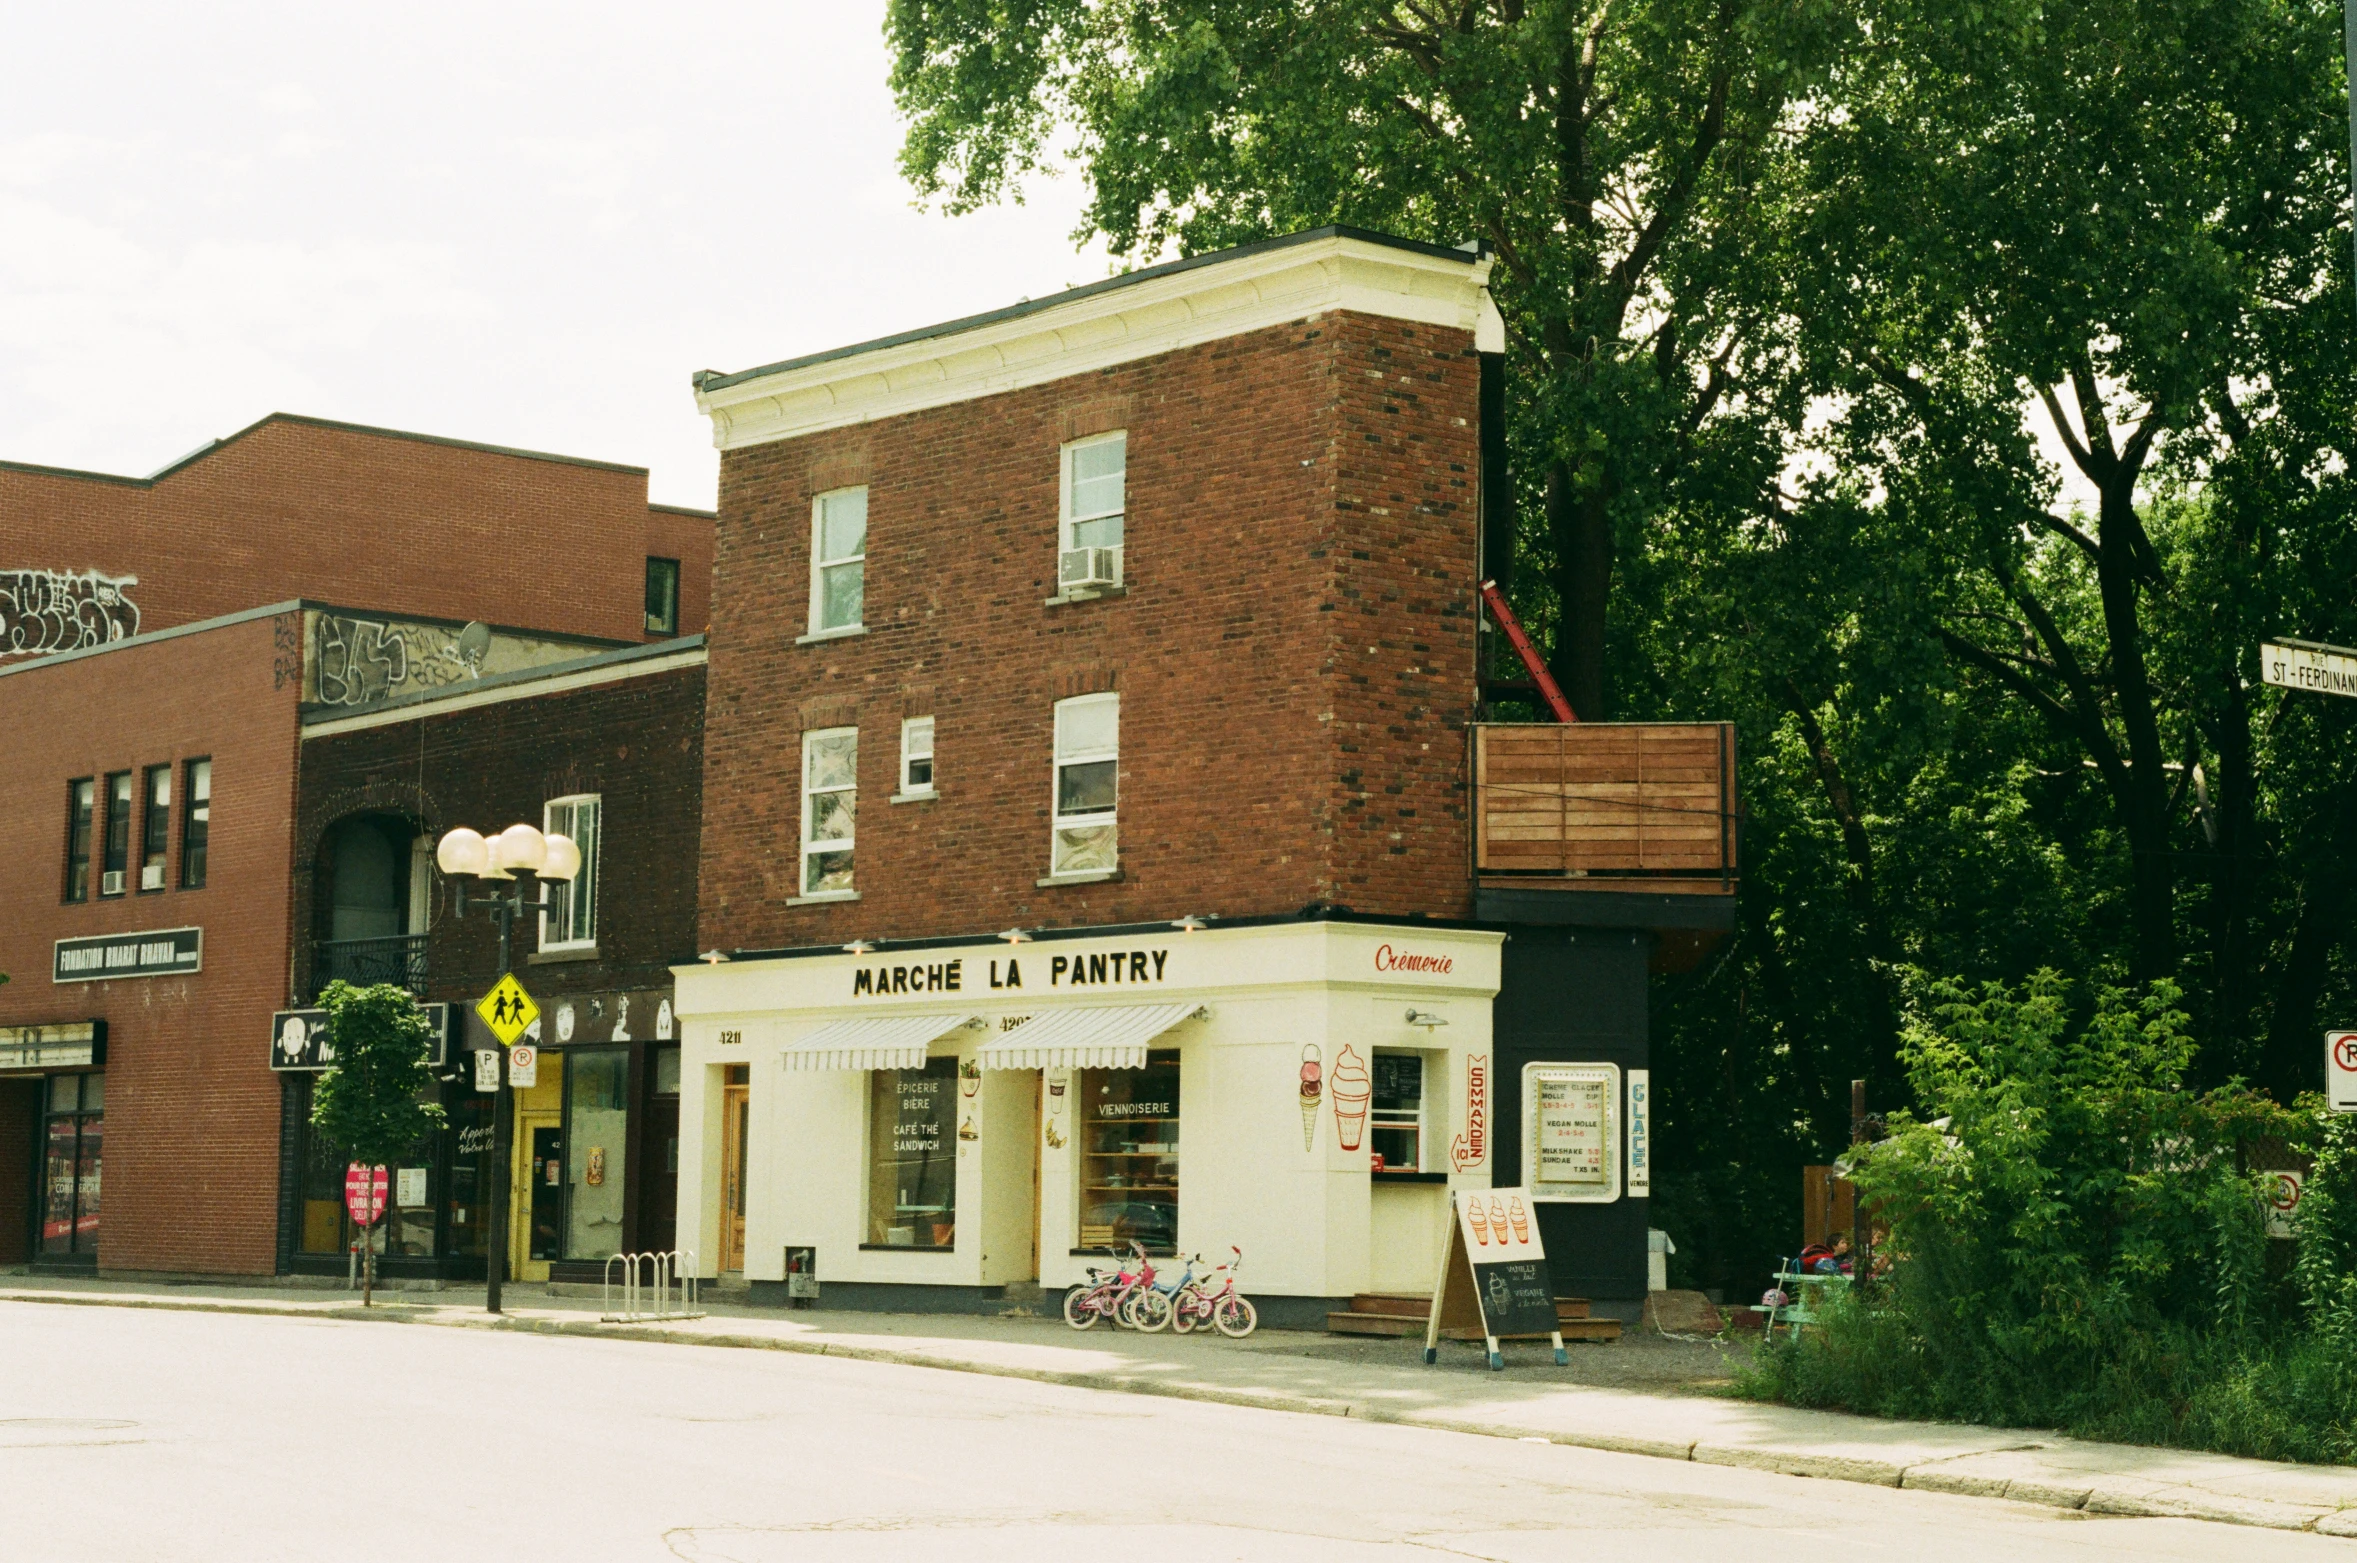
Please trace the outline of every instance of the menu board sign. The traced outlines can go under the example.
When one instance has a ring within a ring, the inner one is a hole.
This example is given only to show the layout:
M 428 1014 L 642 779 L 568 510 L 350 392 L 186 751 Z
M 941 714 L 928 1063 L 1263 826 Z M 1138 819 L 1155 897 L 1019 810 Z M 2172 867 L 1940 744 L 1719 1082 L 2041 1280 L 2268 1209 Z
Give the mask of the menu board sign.
M 1523 1071 L 1523 1181 L 1534 1199 L 1608 1202 L 1619 1198 L 1620 1072 L 1616 1065 L 1596 1063 L 1527 1064 Z
M 1546 1337 L 1552 1341 L 1559 1366 L 1567 1361 L 1534 1202 L 1523 1188 L 1453 1190 L 1450 1236 L 1428 1323 L 1425 1362 L 1434 1363 L 1441 1333 L 1468 1336 L 1477 1330 L 1485 1340 L 1490 1367 L 1503 1368 L 1500 1339 Z

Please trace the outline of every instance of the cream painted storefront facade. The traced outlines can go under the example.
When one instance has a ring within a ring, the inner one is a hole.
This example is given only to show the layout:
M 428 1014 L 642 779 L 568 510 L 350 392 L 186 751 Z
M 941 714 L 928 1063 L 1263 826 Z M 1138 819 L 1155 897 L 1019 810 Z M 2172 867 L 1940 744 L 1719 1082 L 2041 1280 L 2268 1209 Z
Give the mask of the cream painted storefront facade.
M 1495 1090 L 1490 1027 L 1503 935 L 1481 930 L 1329 920 L 1285 920 L 1183 929 L 1169 925 L 854 952 L 795 953 L 676 968 L 683 1051 L 678 1233 L 708 1276 L 738 1266 L 755 1286 L 784 1281 L 788 1249 L 809 1250 L 825 1296 L 886 1304 L 924 1288 L 924 1306 L 984 1305 L 1008 1287 L 1062 1288 L 1128 1238 L 1217 1261 L 1242 1248 L 1244 1289 L 1258 1298 L 1340 1299 L 1358 1291 L 1430 1288 L 1450 1183 L 1488 1187 Z

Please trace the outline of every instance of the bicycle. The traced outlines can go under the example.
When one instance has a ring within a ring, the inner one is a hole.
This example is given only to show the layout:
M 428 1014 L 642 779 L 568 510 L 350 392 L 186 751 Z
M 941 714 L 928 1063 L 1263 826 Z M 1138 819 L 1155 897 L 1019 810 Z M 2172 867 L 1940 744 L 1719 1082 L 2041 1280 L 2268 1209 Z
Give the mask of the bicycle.
M 1154 1271 L 1141 1246 L 1133 1242 L 1132 1249 L 1139 1268 L 1134 1272 L 1125 1265 L 1110 1272 L 1094 1267 L 1087 1269 L 1087 1280 L 1068 1289 L 1063 1304 L 1064 1321 L 1077 1331 L 1093 1328 L 1100 1318 L 1113 1320 L 1117 1327 L 1130 1327 L 1123 1316 L 1126 1305 L 1133 1299 L 1140 1286 L 1151 1286 Z
M 1143 1333 L 1153 1333 L 1171 1325 L 1176 1318 L 1176 1300 L 1179 1294 L 1194 1282 L 1195 1268 L 1201 1261 L 1199 1255 L 1185 1258 L 1183 1273 L 1177 1281 L 1168 1286 L 1157 1284 L 1149 1267 L 1146 1283 L 1125 1301 L 1124 1324 Z
M 1257 1311 L 1253 1304 L 1236 1290 L 1236 1277 L 1241 1265 L 1241 1249 L 1231 1245 L 1232 1260 L 1201 1280 L 1190 1280 L 1173 1296 L 1171 1326 L 1176 1333 L 1189 1333 L 1200 1324 L 1208 1322 L 1221 1334 L 1237 1340 L 1251 1335 L 1257 1327 Z M 1207 1281 L 1218 1280 L 1217 1288 L 1207 1287 Z

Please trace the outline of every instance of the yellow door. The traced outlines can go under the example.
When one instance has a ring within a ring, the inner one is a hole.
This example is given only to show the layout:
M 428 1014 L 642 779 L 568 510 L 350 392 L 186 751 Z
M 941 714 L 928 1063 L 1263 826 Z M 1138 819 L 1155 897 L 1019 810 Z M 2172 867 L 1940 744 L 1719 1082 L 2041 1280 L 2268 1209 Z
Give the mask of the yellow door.
M 518 1281 L 547 1282 L 550 1260 L 562 1256 L 566 1159 L 561 1139 L 562 1109 L 562 1055 L 543 1050 L 539 1056 L 537 1085 L 515 1093 L 515 1121 L 511 1169 L 512 1198 L 509 1228 L 509 1275 Z
M 749 1128 L 749 1085 L 731 1083 L 724 1085 L 723 1190 L 724 1203 L 721 1241 L 722 1251 L 720 1269 L 725 1272 L 740 1272 L 744 1269 L 746 1192 L 745 1187 L 745 1152 Z

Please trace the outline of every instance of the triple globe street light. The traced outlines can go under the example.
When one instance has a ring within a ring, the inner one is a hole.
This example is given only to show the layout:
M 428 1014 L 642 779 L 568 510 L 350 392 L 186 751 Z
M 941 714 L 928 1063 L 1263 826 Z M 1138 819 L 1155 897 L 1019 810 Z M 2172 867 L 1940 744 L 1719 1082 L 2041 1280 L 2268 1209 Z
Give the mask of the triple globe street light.
M 496 924 L 499 944 L 498 981 L 510 975 L 510 935 L 515 919 L 543 908 L 536 889 L 528 900 L 524 879 L 569 883 L 580 873 L 582 862 L 579 846 L 567 837 L 518 822 L 490 838 L 463 826 L 444 833 L 437 846 L 436 861 L 442 872 L 457 883 L 456 912 L 462 916 L 471 908 L 490 912 Z M 503 1277 L 507 1259 L 512 1111 L 507 1068 L 494 1069 L 492 1184 L 486 1258 L 488 1312 L 501 1313 Z M 490 883 L 507 888 L 470 892 L 470 881 Z

